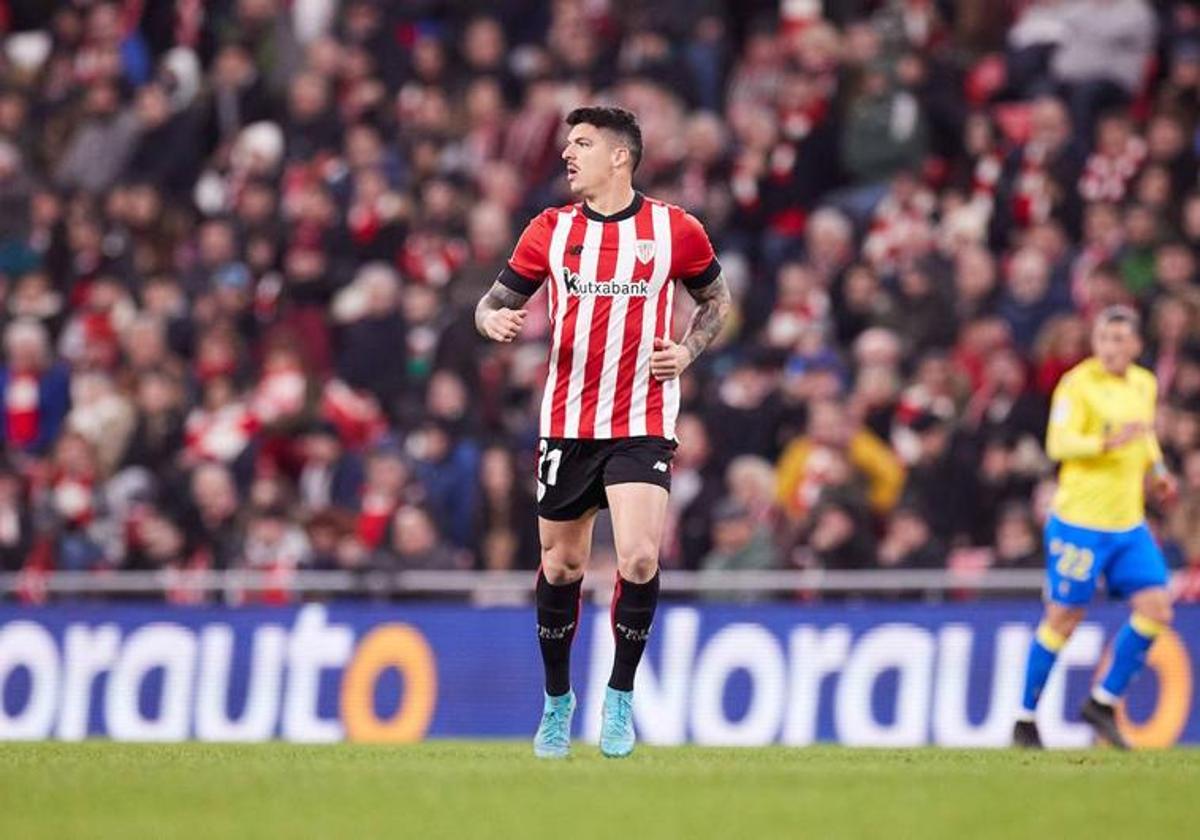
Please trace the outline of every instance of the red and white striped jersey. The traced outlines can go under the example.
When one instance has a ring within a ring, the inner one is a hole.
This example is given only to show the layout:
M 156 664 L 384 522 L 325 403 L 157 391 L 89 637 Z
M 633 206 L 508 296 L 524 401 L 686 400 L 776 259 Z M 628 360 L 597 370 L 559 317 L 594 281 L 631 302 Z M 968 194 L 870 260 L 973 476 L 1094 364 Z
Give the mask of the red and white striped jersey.
M 695 290 L 714 281 L 721 271 L 702 225 L 682 209 L 637 193 L 628 209 L 606 217 L 581 203 L 547 210 L 532 220 L 523 232 L 499 281 L 520 293 L 530 295 L 549 277 L 548 304 L 553 337 L 540 418 L 540 436 L 579 439 L 607 439 L 650 435 L 673 438 L 680 397 L 678 379 L 660 383 L 649 374 L 654 339 L 668 337 L 676 280 Z

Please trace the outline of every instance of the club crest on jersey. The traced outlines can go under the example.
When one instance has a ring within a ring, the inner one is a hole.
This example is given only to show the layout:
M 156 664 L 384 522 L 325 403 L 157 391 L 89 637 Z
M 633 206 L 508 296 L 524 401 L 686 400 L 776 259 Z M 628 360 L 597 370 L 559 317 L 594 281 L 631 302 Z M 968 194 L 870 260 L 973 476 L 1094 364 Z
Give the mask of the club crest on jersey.
M 637 258 L 640 263 L 645 264 L 649 263 L 653 258 L 656 250 L 656 244 L 654 240 L 637 240 L 635 244 L 635 253 Z

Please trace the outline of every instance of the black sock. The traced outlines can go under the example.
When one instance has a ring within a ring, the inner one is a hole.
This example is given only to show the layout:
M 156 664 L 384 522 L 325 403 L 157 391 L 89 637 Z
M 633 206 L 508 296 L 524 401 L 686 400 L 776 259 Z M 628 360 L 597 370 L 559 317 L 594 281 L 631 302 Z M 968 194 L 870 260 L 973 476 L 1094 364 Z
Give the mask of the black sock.
M 536 584 L 537 630 L 545 674 L 545 691 L 551 696 L 560 696 L 570 691 L 570 649 L 577 627 L 582 579 L 562 585 L 551 585 L 539 568 Z
M 615 641 L 615 656 L 609 686 L 615 690 L 632 691 L 635 673 L 645 648 L 652 624 L 659 593 L 660 576 L 656 569 L 654 576 L 645 583 L 633 583 L 618 575 L 612 610 L 612 623 Z

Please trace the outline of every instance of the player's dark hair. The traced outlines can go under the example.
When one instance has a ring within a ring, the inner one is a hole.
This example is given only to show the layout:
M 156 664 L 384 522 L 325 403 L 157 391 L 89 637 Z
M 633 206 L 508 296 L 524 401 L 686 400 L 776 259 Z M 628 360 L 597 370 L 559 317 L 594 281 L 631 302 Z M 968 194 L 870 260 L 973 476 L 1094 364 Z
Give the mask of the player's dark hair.
M 616 107 L 590 106 L 573 109 L 565 119 L 566 124 L 573 127 L 580 124 L 587 124 L 614 132 L 619 135 L 629 149 L 632 159 L 632 170 L 636 171 L 643 154 L 643 143 L 641 130 L 635 114 L 627 109 Z
M 1140 316 L 1135 309 L 1126 305 L 1119 304 L 1106 307 L 1099 314 L 1097 319 L 1099 324 L 1127 324 L 1135 334 L 1140 333 Z

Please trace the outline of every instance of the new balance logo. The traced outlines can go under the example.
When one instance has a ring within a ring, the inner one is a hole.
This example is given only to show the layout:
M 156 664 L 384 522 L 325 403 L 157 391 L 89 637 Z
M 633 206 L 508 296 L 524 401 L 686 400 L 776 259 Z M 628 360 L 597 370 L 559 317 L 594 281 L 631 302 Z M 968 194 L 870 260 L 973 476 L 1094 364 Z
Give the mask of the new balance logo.
M 656 471 L 662 472 L 664 473 L 668 471 L 668 467 L 666 463 L 661 461 L 659 461 L 654 464 L 653 469 Z

